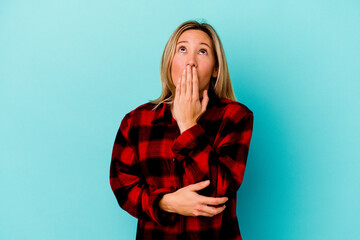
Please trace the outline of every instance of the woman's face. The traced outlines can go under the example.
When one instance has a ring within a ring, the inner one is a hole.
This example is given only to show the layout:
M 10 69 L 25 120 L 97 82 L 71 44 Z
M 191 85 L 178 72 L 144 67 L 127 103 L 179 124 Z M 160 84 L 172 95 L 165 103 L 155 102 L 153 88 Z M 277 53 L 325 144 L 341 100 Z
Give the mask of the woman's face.
M 171 69 L 171 73 L 172 81 L 176 87 L 178 80 L 182 75 L 184 69 L 188 65 L 196 67 L 197 74 L 199 79 L 199 85 L 200 97 L 202 97 L 203 90 L 208 89 L 210 81 L 211 76 L 216 77 L 217 75 L 217 69 L 215 69 L 215 62 L 214 51 L 212 47 L 212 42 L 209 36 L 205 32 L 198 30 L 191 29 L 183 32 L 180 36 L 177 42 L 175 54 L 172 62 Z

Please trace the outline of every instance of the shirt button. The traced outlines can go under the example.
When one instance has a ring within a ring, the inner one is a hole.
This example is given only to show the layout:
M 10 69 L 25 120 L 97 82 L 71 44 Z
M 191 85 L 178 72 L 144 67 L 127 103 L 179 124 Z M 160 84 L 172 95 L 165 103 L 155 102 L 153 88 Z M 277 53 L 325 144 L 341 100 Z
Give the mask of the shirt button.
M 174 161 L 172 162 L 176 162 L 176 158 L 171 159 Z

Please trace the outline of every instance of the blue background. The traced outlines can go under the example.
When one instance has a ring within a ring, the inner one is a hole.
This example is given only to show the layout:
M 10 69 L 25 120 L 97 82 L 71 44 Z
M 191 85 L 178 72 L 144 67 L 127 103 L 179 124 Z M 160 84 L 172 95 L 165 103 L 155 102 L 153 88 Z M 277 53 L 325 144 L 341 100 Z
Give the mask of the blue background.
M 238 193 L 238 215 L 243 239 L 359 239 L 360 190 L 360 138 L 360 96 L 360 2 L 353 0 L 315 0 L 187 1 L 87 1 L 83 0 L 43 1 L 1 0 L 0 8 L 0 239 L 126 239 L 135 239 L 136 220 L 118 206 L 109 184 L 109 170 L 112 147 L 117 130 L 124 115 L 139 105 L 159 96 L 161 87 L 159 75 L 161 54 L 168 39 L 178 24 L 190 19 L 205 20 L 214 26 L 223 42 L 237 98 L 254 112 L 254 131 L 244 181 Z

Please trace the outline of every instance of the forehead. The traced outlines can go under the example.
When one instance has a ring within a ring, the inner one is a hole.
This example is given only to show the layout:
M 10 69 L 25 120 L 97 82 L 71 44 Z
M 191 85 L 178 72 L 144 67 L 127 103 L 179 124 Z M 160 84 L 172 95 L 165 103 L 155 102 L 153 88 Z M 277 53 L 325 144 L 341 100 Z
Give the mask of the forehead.
M 212 42 L 210 36 L 209 38 L 208 34 L 203 31 L 199 30 L 190 29 L 183 32 L 180 36 L 177 42 L 184 41 L 186 41 L 194 43 L 199 43 L 203 42 L 206 43 L 211 46 Z

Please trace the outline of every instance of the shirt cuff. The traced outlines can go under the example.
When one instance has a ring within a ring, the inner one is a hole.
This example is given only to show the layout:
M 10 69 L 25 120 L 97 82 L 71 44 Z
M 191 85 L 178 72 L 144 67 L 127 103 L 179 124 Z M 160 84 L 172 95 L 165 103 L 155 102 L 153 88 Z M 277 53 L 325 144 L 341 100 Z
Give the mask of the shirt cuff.
M 198 123 L 185 131 L 176 138 L 172 146 L 172 150 L 175 155 L 176 155 L 178 160 L 182 161 L 188 153 L 196 147 L 203 143 L 207 143 L 205 134 L 205 130 Z
M 159 206 L 159 202 L 165 194 L 174 192 L 169 189 L 163 188 L 155 190 L 155 191 L 150 193 L 150 201 L 152 208 L 151 206 L 152 211 L 150 211 L 150 214 L 153 219 L 159 224 L 164 226 L 168 225 L 172 225 L 175 221 L 176 215 L 175 213 L 171 213 L 161 210 Z

